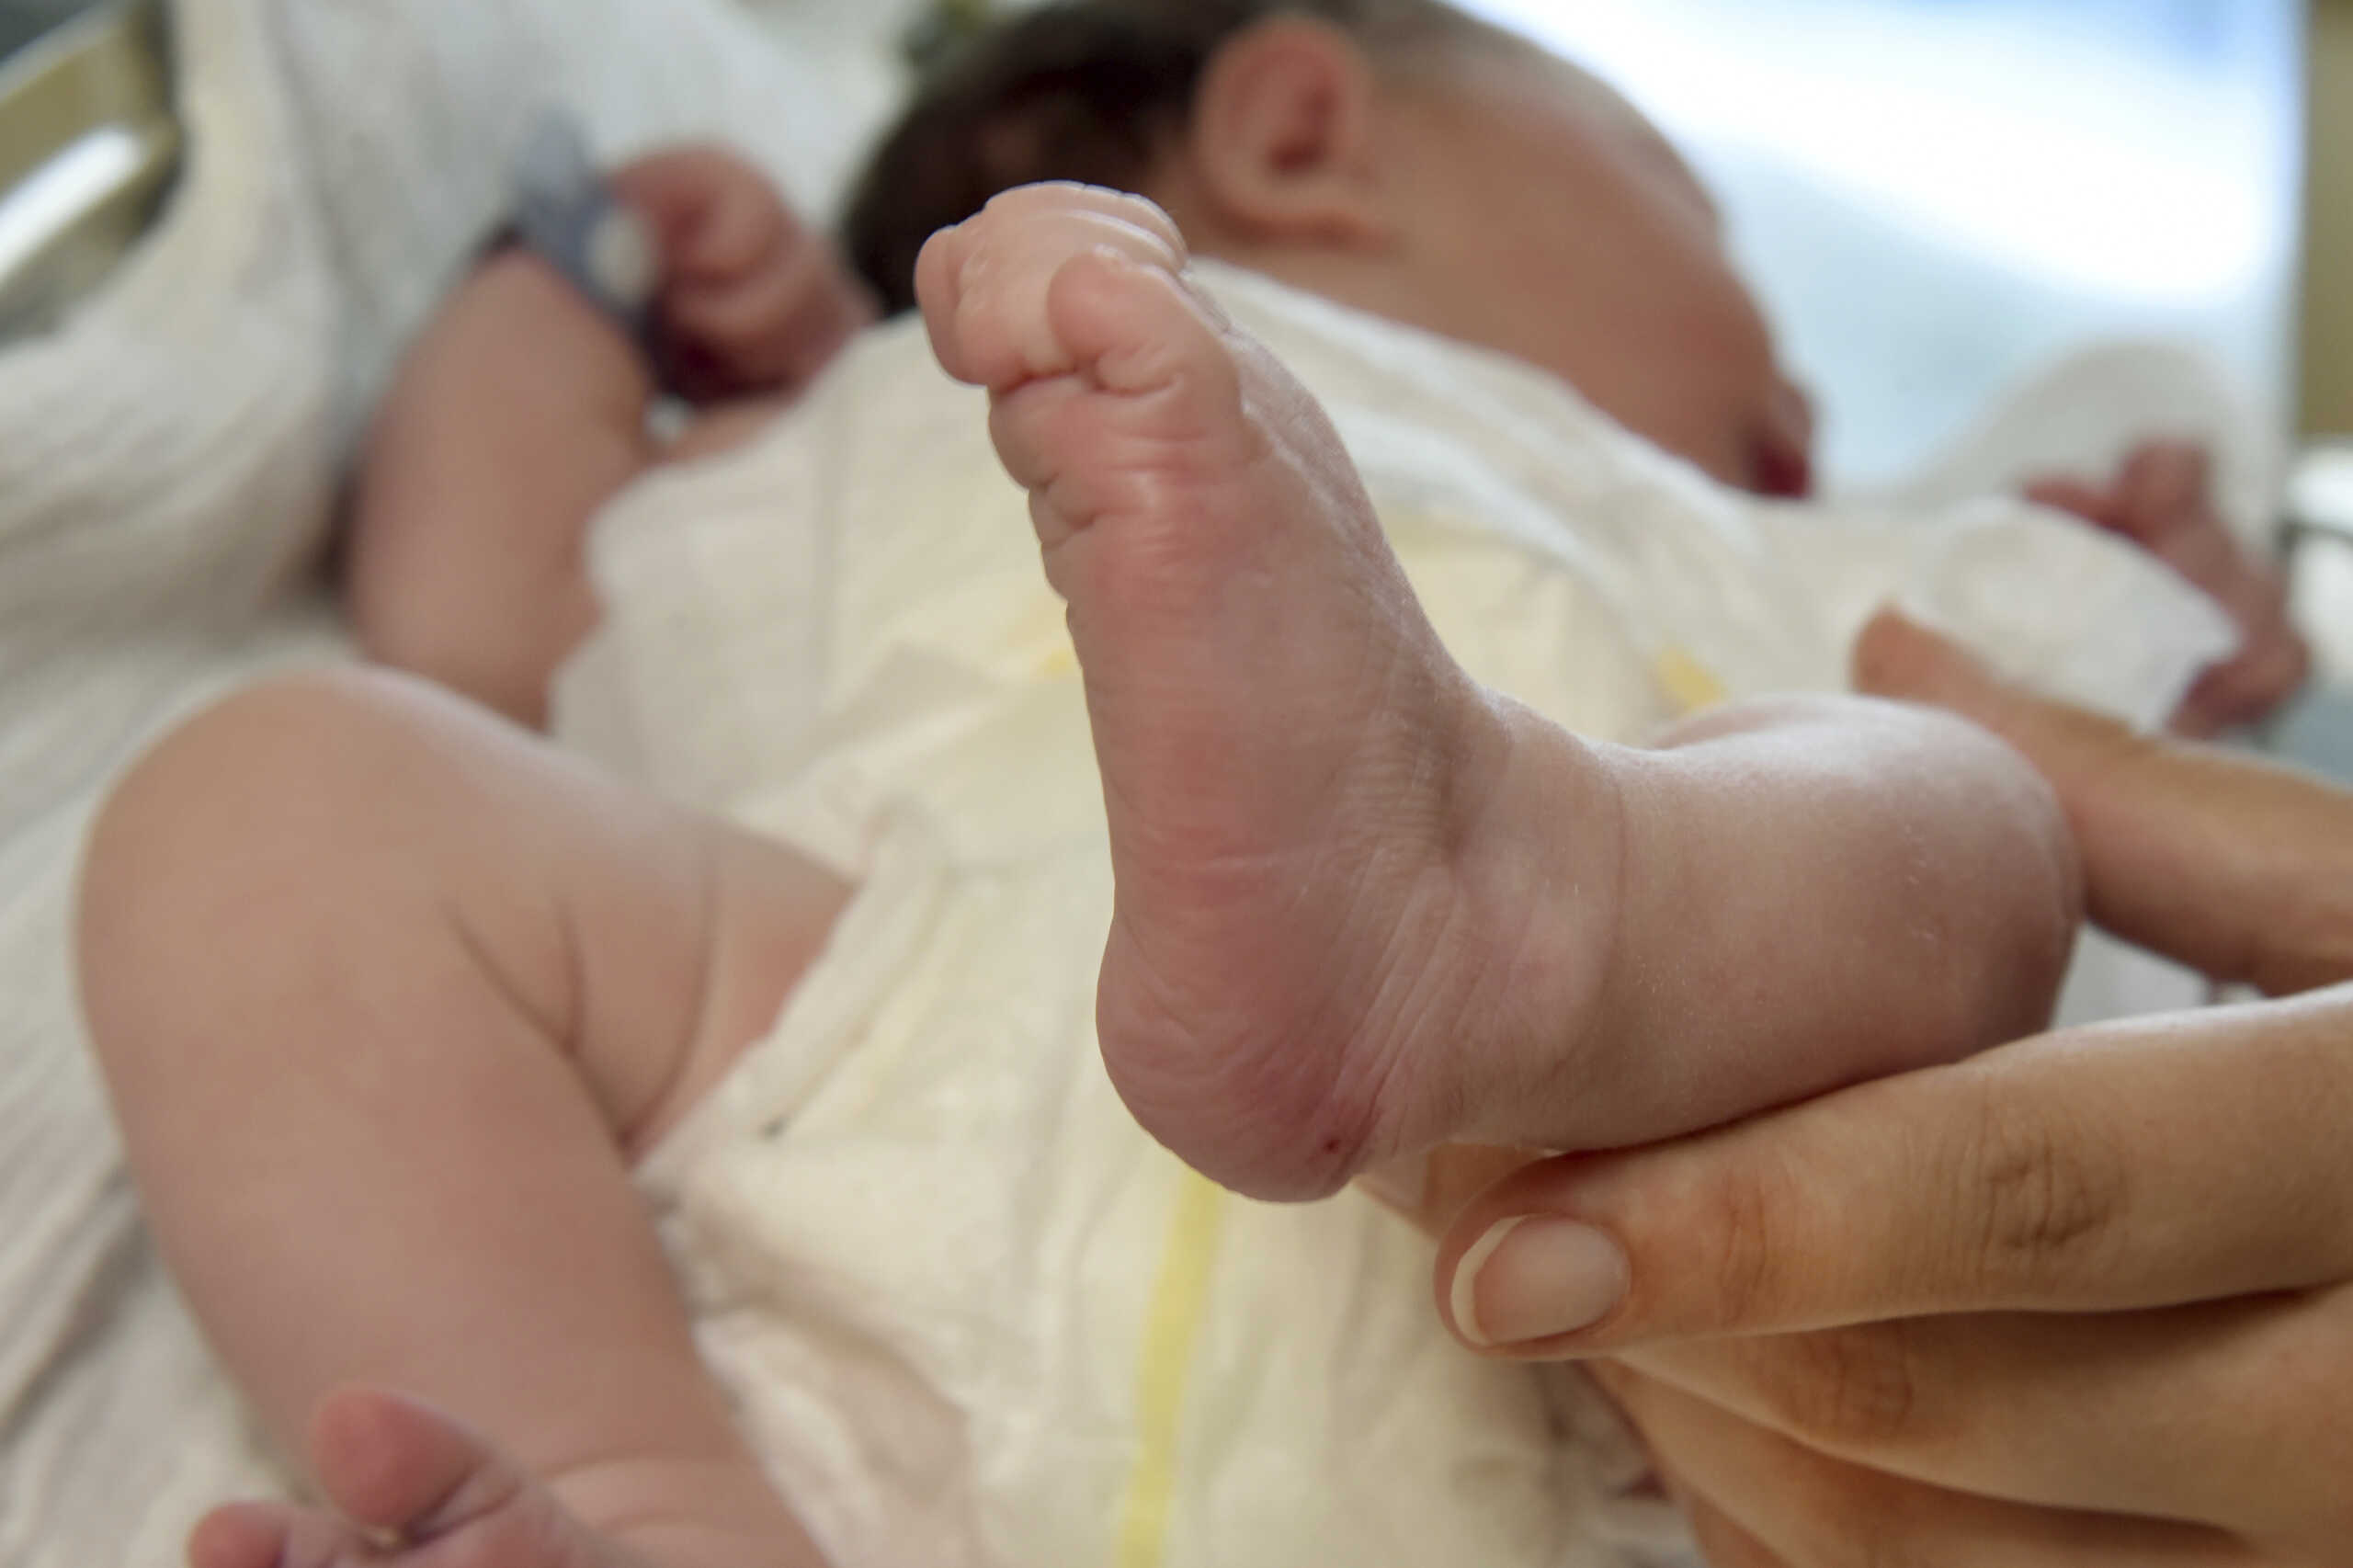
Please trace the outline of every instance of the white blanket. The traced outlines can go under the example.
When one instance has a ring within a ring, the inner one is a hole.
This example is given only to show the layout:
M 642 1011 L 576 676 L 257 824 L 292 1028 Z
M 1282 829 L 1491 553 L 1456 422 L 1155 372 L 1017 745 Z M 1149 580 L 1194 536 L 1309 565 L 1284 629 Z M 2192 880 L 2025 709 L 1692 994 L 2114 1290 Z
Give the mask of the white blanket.
M 1612 1496 L 1628 1463 L 1589 1403 L 1455 1351 L 1427 1306 L 1428 1249 L 1358 1195 L 1310 1210 L 1245 1204 L 1193 1177 L 1133 1126 L 1109 1088 L 1092 1040 L 1093 971 L 1108 918 L 1108 860 L 1078 671 L 1018 493 L 989 449 L 984 401 L 940 374 L 915 322 L 862 340 L 805 404 L 746 450 L 642 483 L 599 520 L 593 554 L 607 620 L 563 681 L 559 733 L 659 789 L 793 842 L 862 882 L 847 922 L 781 1019 L 649 1173 L 708 1352 L 756 1439 L 836 1563 L 1282 1568 L 1314 1562 L 1600 1568 L 1665 1528 L 1653 1509 Z M 1473 673 L 1586 734 L 1625 741 L 1722 696 L 1841 687 L 1849 640 L 1876 605 L 1899 598 L 2038 685 L 2145 722 L 2164 714 L 2229 636 L 2216 614 L 2157 565 L 2098 534 L 2018 504 L 1985 503 L 1940 518 L 1755 503 L 1630 439 L 1546 376 L 1222 268 L 1201 268 L 1223 301 L 1325 401 L 1438 630 Z M 1547 1393 L 1566 1398 L 1579 1440 L 1556 1432 Z

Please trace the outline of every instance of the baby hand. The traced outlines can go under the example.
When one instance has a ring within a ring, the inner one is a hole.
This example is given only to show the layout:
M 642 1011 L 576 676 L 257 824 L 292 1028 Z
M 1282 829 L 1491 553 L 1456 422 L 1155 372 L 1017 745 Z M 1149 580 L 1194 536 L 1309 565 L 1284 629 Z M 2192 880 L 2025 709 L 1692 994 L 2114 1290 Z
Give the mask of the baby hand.
M 2028 498 L 2072 514 L 2144 548 L 2212 598 L 2237 624 L 2244 641 L 2236 656 L 2206 671 L 2175 719 L 2175 728 L 2185 734 L 2206 736 L 2261 721 L 2294 695 L 2310 674 L 2310 651 L 2289 619 L 2287 585 L 2275 565 L 2243 548 L 2213 503 L 2211 454 L 2195 442 L 2154 439 L 2133 449 L 2113 479 L 2103 485 L 2063 477 L 2029 484 Z
M 763 173 L 733 153 L 710 145 L 665 150 L 628 165 L 612 176 L 615 192 L 652 225 L 663 267 L 656 316 L 669 358 L 665 369 L 676 390 L 696 402 L 802 390 L 858 328 L 874 319 L 874 306 L 824 238 L 801 223 Z

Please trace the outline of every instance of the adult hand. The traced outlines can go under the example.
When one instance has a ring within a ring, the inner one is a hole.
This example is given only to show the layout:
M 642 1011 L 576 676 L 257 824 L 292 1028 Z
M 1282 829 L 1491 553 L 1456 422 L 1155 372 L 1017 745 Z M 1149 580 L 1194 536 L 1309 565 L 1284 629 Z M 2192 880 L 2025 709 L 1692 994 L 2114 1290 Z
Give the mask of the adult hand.
M 2353 977 L 2353 799 L 2300 778 L 2154 741 L 2004 689 L 1949 646 L 1889 618 L 1871 628 L 1858 658 L 1866 687 L 1958 707 L 2012 739 L 2056 785 L 2081 837 L 2096 914 L 2110 929 L 2287 1000 L 2054 1034 L 1648 1151 L 1535 1164 L 1473 1200 L 1454 1223 L 1438 1259 L 1441 1308 L 1459 1335 L 1493 1356 L 1587 1359 L 1647 1438 L 1719 1568 L 1839 1568 L 1846 1564 L 2353 1564 L 2353 986 L 2315 990 Z

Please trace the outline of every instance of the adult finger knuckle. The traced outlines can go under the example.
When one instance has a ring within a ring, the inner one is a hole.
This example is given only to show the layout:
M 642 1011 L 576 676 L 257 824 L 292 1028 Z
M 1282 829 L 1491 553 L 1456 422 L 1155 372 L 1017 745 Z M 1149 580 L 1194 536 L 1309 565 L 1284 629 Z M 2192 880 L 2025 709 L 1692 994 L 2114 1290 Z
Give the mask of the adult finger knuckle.
M 1689 1232 L 1711 1241 L 1711 1315 L 1719 1327 L 1768 1326 L 1787 1303 L 1786 1272 L 1790 1255 L 1779 1240 L 1787 1228 L 1777 1201 L 1784 1185 L 1766 1168 L 1740 1165 L 1704 1176 L 1692 1197 Z
M 1877 1507 L 1861 1511 L 1859 1532 L 1834 1568 L 1952 1568 L 1951 1557 L 1907 1529 L 1892 1508 Z
M 2353 1472 L 2353 1284 L 2303 1299 L 2296 1311 L 2294 1331 L 2285 1338 L 2267 1370 L 2272 1396 L 2266 1402 L 2273 1410 L 2295 1409 L 2285 1428 L 2293 1433 L 2292 1459 L 2284 1471 L 2280 1495 L 2304 1502 L 2294 1535 L 2315 1543 L 2332 1543 L 2336 1555 L 2314 1558 L 2315 1562 L 2353 1565 L 2353 1486 L 2345 1483 Z
M 1903 1506 L 1896 1486 L 1877 1477 L 1852 1475 L 1812 1488 L 1805 1504 L 1804 1535 L 1791 1568 L 1949 1568 L 1950 1558 L 1919 1529 L 1910 1509 Z
M 2056 711 L 2040 721 L 2049 740 L 2063 745 L 2064 751 L 2052 760 L 2063 764 L 2063 768 L 2051 777 L 2063 801 L 2095 800 L 2124 795 L 2143 789 L 2152 776 L 2162 774 L 2176 764 L 2164 741 L 2102 716 Z
M 2092 1129 L 2047 1107 L 1989 1090 L 1981 1098 L 1958 1155 L 1960 1221 L 1945 1232 L 1969 1251 L 1960 1261 L 1961 1285 L 1979 1291 L 1975 1305 L 1993 1306 L 2013 1293 L 2037 1294 L 2094 1265 L 2113 1236 L 2128 1198 L 2122 1167 L 2103 1156 Z
M 1777 1410 L 1788 1433 L 1809 1447 L 1830 1453 L 1878 1453 L 1919 1442 L 1926 1408 L 1925 1381 L 1901 1324 L 1818 1333 L 1770 1344 L 1764 1358 L 1763 1393 Z
M 2305 942 L 2298 944 L 2312 955 L 2308 961 L 2285 965 L 2250 960 L 2245 967 L 2267 990 L 2281 995 L 2353 981 L 2353 888 L 2333 880 L 2327 887 L 2311 886 L 2302 890 L 2307 908 L 2296 910 L 2293 928 L 2283 920 L 2281 929 L 2301 929 L 2312 933 Z M 2348 1015 L 2353 1015 L 2353 989 L 2347 990 L 2342 998 Z M 2276 974 L 2273 971 L 2292 967 L 2292 973 Z M 2353 1034 L 2353 1017 L 2347 1017 L 2347 1034 Z

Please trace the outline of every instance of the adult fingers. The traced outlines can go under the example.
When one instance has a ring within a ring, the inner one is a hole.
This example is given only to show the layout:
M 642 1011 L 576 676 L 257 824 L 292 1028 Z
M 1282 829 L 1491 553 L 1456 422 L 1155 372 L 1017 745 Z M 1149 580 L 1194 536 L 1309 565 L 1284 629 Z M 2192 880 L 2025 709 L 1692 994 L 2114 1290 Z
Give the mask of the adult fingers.
M 2353 1293 L 2268 1297 L 2148 1313 L 1928 1318 L 1794 1336 L 1681 1343 L 1634 1351 L 1627 1358 L 1636 1369 L 1821 1453 L 1939 1487 L 2019 1503 L 2226 1525 L 2247 1538 L 2305 1547 L 2353 1540 L 2353 1503 L 2344 1485 L 2353 1431 Z
M 1961 1063 L 1867 1085 L 1692 1140 L 1626 1153 L 1562 1158 L 1521 1170 L 1473 1202 L 1453 1224 L 1438 1256 L 1439 1307 L 1465 1342 L 1522 1358 L 1575 1358 L 1672 1339 L 1798 1331 L 1947 1312 L 2109 1311 L 2163 1306 L 2353 1280 L 2353 987 L 2286 1002 L 2103 1025 L 2012 1045 Z
M 1944 1491 L 1825 1457 L 1663 1383 L 1624 1369 L 1599 1369 L 1597 1374 L 1685 1491 L 1696 1517 L 1721 1517 L 1718 1536 L 1786 1568 L 1875 1568 L 1891 1563 L 1943 1568 L 2253 1568 L 2263 1560 L 2224 1534 L 2204 1528 L 2075 1511 L 2041 1509 Z
M 1701 1554 L 1711 1568 L 1793 1568 L 1790 1564 L 1698 1494 L 1686 1494 L 1678 1499 Z
M 1856 678 L 1866 692 L 1946 707 L 1987 726 L 2025 754 L 2054 786 L 2083 851 L 2092 917 L 2109 930 L 2226 981 L 2246 982 L 2279 995 L 2353 978 L 2353 796 L 2302 775 L 2216 751 L 2145 736 L 2097 716 L 2033 697 L 1999 680 L 1955 645 L 1891 613 L 1876 619 L 1856 645 Z

